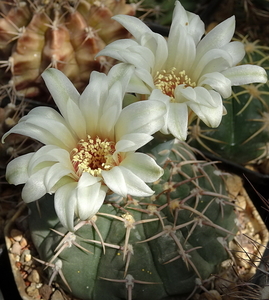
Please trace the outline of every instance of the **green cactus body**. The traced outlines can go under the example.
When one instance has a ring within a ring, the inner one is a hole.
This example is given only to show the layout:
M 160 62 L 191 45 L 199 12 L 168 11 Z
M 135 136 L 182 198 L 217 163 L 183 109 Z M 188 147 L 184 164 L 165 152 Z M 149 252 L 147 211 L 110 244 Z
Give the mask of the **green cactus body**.
M 151 186 L 156 192 L 152 197 L 117 201 L 118 197 L 114 195 L 107 197 L 106 202 L 94 218 L 88 221 L 81 221 L 77 223 L 74 233 L 68 232 L 59 223 L 53 208 L 53 196 L 46 196 L 39 201 L 41 217 L 38 213 L 36 203 L 31 203 L 29 222 L 33 240 L 42 260 L 55 270 L 55 265 L 60 262 L 63 277 L 59 272 L 57 277 L 63 288 L 68 291 L 68 285 L 74 296 L 80 299 L 107 299 L 111 300 L 130 299 L 172 299 L 173 295 L 184 299 L 195 289 L 197 281 L 201 282 L 216 272 L 222 261 L 228 259 L 227 244 L 236 231 L 234 208 L 227 195 L 223 179 L 216 167 L 207 161 L 198 161 L 189 146 L 184 143 L 165 142 L 154 148 L 151 153 L 164 168 L 165 172 L 162 178 Z
M 218 128 L 210 128 L 198 120 L 191 124 L 189 132 L 188 143 L 197 148 L 206 152 L 210 152 L 221 157 L 243 165 L 260 161 L 268 156 L 269 134 L 269 100 L 268 102 L 269 88 L 268 83 L 262 84 L 233 87 L 233 93 L 230 98 L 223 101 L 225 107 L 227 112 Z M 246 56 L 242 63 L 260 65 L 268 70 L 268 47 L 259 46 L 256 42 L 252 43 L 243 38 L 246 51 Z
M 16 91 L 16 96 L 34 97 L 44 95 L 46 89 L 40 76 L 43 71 L 50 67 L 57 68 L 67 75 L 79 91 L 83 90 L 88 83 L 90 74 L 93 70 L 107 72 L 113 64 L 114 60 L 108 60 L 104 57 L 95 58 L 96 54 L 109 43 L 115 40 L 128 37 L 127 31 L 117 22 L 110 18 L 117 14 L 124 14 L 135 15 L 135 5 L 127 4 L 124 0 L 86 1 L 50 1 L 35 0 L 31 2 L 10 1 L 0 4 L 0 53 L 1 57 L 0 68 L 0 79 L 2 84 L 9 85 Z M 44 102 L 49 97 L 44 97 Z

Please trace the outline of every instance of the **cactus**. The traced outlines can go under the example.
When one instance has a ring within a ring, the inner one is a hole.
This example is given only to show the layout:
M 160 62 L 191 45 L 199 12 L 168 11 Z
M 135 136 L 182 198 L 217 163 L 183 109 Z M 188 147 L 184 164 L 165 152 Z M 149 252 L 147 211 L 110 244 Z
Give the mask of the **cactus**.
M 125 0 L 115 1 L 106 0 L 102 1 L 45 1 L 39 0 L 18 2 L 14 0 L 6 2 L 1 1 L 0 8 L 2 18 L 0 18 L 0 50 L 1 62 L 0 77 L 2 89 L 12 89 L 16 91 L 16 95 L 28 97 L 43 96 L 45 89 L 41 79 L 40 74 L 48 67 L 58 68 L 73 81 L 78 90 L 83 90 L 88 83 L 90 73 L 94 70 L 106 72 L 114 61 L 109 61 L 102 57 L 95 59 L 95 55 L 107 44 L 117 39 L 127 37 L 127 32 L 116 22 L 110 18 L 116 14 L 128 14 L 133 15 L 135 11 L 135 5 L 125 4 Z
M 227 113 L 223 118 L 219 127 L 215 129 L 209 128 L 198 119 L 189 127 L 189 134 L 188 143 L 206 152 L 210 152 L 216 155 L 239 164 L 245 165 L 249 163 L 255 164 L 259 164 L 263 161 L 268 158 L 269 136 L 268 126 L 269 122 L 269 103 L 268 99 L 269 89 L 268 83 L 262 84 L 234 87 L 232 96 L 224 101 Z M 268 70 L 268 53 L 269 48 L 265 46 L 259 45 L 258 41 L 251 42 L 245 37 L 241 40 L 245 45 L 246 55 L 242 63 L 248 63 L 262 66 Z
M 227 245 L 236 230 L 234 208 L 226 192 L 223 176 L 213 163 L 196 159 L 193 149 L 183 142 L 172 141 L 157 145 L 150 153 L 165 170 L 163 177 L 151 186 L 156 192 L 154 196 L 142 198 L 130 198 L 124 200 L 113 194 L 108 197 L 98 213 L 90 220 L 77 222 L 74 232 L 68 232 L 59 222 L 53 208 L 53 197 L 48 195 L 39 200 L 40 216 L 36 203 L 29 204 L 30 210 L 29 223 L 33 241 L 40 255 L 39 261 L 49 267 L 51 280 L 58 274 L 57 279 L 63 288 L 76 297 L 82 299 L 108 299 L 112 300 L 127 299 L 173 299 L 173 295 L 183 299 L 192 293 L 206 279 L 216 272 L 221 262 L 229 257 Z

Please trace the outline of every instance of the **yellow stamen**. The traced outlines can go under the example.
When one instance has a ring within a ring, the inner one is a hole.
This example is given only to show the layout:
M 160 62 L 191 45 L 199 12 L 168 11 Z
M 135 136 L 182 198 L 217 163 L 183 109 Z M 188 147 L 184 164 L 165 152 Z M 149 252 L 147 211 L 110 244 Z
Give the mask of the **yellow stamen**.
M 154 83 L 156 87 L 162 91 L 163 93 L 167 95 L 173 99 L 175 98 L 174 94 L 175 90 L 178 85 L 184 85 L 184 87 L 195 87 L 197 83 L 193 82 L 192 82 L 191 78 L 187 75 L 186 74 L 185 70 L 178 72 L 177 71 L 175 67 L 173 67 L 170 71 L 162 70 L 163 71 L 158 71 L 154 79 Z
M 76 171 L 79 176 L 84 172 L 87 172 L 94 176 L 99 176 L 102 170 L 110 170 L 116 164 L 112 156 L 115 151 L 115 143 L 111 141 L 102 140 L 98 137 L 93 139 L 88 135 L 86 142 L 83 138 L 79 141 L 78 146 L 71 151 L 71 160 Z

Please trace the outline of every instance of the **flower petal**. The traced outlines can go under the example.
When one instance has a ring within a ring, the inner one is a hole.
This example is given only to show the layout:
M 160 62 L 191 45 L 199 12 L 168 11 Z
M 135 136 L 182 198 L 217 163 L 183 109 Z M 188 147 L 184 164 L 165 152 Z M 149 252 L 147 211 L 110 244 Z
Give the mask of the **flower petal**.
M 112 140 L 114 139 L 114 128 L 115 124 L 117 121 L 122 110 L 123 92 L 123 87 L 120 82 L 116 81 L 109 90 L 109 92 L 107 100 L 104 104 L 102 111 L 100 113 L 100 117 L 98 126 L 97 131 L 98 136 L 101 137 L 108 138 Z
M 175 8 L 173 13 L 172 22 L 169 35 L 169 38 L 177 34 L 177 30 L 183 26 L 188 32 L 188 33 L 193 39 L 196 45 L 198 43 L 205 31 L 205 27 L 203 22 L 198 15 L 195 14 L 190 12 L 186 11 L 182 5 L 179 1 L 175 1 Z M 180 27 L 177 25 L 181 25 Z
M 47 191 L 46 187 L 44 183 L 44 178 L 49 168 L 50 167 L 45 167 L 47 168 L 43 168 L 35 173 L 29 177 L 25 184 L 25 185 L 22 190 L 22 199 L 27 203 L 35 201 L 39 199 L 47 193 Z
M 29 177 L 28 170 L 28 166 L 29 162 L 33 156 L 35 154 L 33 153 L 29 153 L 24 155 L 23 155 L 14 159 L 7 165 L 6 172 L 6 177 L 7 181 L 11 184 L 15 184 L 16 185 L 25 183 L 28 179 Z
M 29 175 L 33 174 L 44 167 L 50 166 L 56 163 L 57 162 L 62 162 L 64 166 L 68 167 L 71 170 L 73 170 L 69 156 L 69 152 L 65 150 L 52 145 L 47 145 L 42 147 L 37 151 L 36 151 L 29 162 L 28 167 L 28 171 Z
M 164 124 L 163 116 L 166 112 L 166 106 L 162 101 L 146 100 L 148 101 L 137 102 L 129 105 L 123 109 L 121 114 L 115 126 L 116 140 L 119 141 L 123 135 L 131 133 L 141 133 L 152 134 L 158 131 Z
M 186 103 L 170 103 L 169 106 L 167 121 L 167 127 L 169 131 L 172 135 L 180 140 L 186 140 L 187 135 L 188 117 L 188 109 Z
M 252 83 L 257 83 L 261 82 L 262 83 L 266 83 L 267 81 L 267 76 L 266 72 L 263 68 L 259 66 L 249 65 L 239 65 L 241 66 L 236 66 L 232 68 L 226 70 L 221 73 L 230 80 L 231 80 L 232 85 L 239 86 L 237 85 L 242 85 Z
M 128 153 L 125 158 L 121 163 L 120 166 L 124 167 L 129 170 L 141 179 L 146 182 L 153 182 L 159 179 L 163 174 L 163 169 L 159 166 L 157 164 L 154 159 L 147 155 L 143 153 Z
M 236 65 L 244 58 L 245 54 L 245 48 L 244 44 L 238 41 L 233 41 L 223 46 L 221 49 L 229 53 L 233 60 L 232 65 L 234 66 Z
M 131 134 L 127 134 L 121 137 L 121 140 L 116 143 L 115 148 L 116 150 L 115 154 L 119 153 L 120 152 L 124 152 L 135 151 L 143 146 L 153 139 L 154 138 L 150 135 L 145 133 L 129 133 Z
M 150 71 L 150 70 L 154 64 L 155 58 L 154 60 L 154 55 L 151 50 L 138 44 L 137 42 L 133 41 L 129 47 L 130 42 L 125 40 L 120 40 L 114 42 L 110 44 L 105 48 L 99 52 L 98 56 L 102 55 L 104 56 L 108 56 L 125 63 L 133 64 L 134 66 L 144 68 Z
M 103 105 L 107 99 L 108 95 L 108 80 L 106 75 L 102 73 L 94 72 L 91 73 L 90 82 L 81 95 L 79 101 L 79 106 L 84 116 L 86 123 L 87 128 L 86 130 L 88 135 L 95 136 L 101 113 L 103 109 Z
M 133 196 L 141 197 L 150 196 L 153 194 L 154 194 L 154 192 L 144 181 L 131 171 L 129 169 L 122 166 L 119 166 L 120 169 L 122 173 L 123 174 L 127 189 L 127 193 Z
M 136 40 L 140 41 L 141 36 L 146 32 L 152 33 L 150 32 L 152 32 L 148 26 L 146 25 L 140 20 L 138 18 L 126 15 L 117 15 L 112 17 L 112 19 L 116 20 L 118 22 L 130 32 Z
M 199 79 L 199 77 L 205 74 L 210 73 L 222 71 L 232 66 L 233 62 L 231 55 L 227 52 L 221 49 L 213 49 L 209 51 L 199 60 L 201 61 L 196 61 L 191 71 L 191 77 L 193 81 L 197 82 Z
M 85 139 L 86 135 L 86 122 L 82 112 L 79 107 L 77 103 L 75 103 L 70 97 L 66 102 L 66 108 L 65 119 L 76 135 L 79 139 Z
M 74 215 L 77 203 L 77 199 L 76 192 L 77 182 L 71 182 L 61 187 L 56 191 L 54 200 L 56 213 L 62 225 L 71 231 L 74 231 Z
M 197 51 L 196 62 L 200 60 L 203 55 L 210 50 L 216 48 L 220 48 L 229 43 L 231 40 L 234 34 L 235 28 L 235 18 L 236 17 L 232 16 L 219 24 L 213 29 L 198 43 L 197 47 Z
M 117 64 L 111 68 L 107 76 L 109 84 L 110 89 L 116 83 L 120 83 L 120 84 L 122 87 L 122 94 L 120 98 L 122 99 L 123 98 L 130 80 L 135 70 L 135 67 L 132 65 L 127 64 L 123 63 L 119 63 Z M 110 100 L 106 102 L 111 102 Z M 110 98 L 111 94 L 109 97 Z
M 222 74 L 218 72 L 214 72 L 212 73 L 208 73 L 204 75 L 199 79 L 198 84 L 199 86 L 207 88 L 210 87 L 220 93 L 223 98 L 227 98 L 231 95 L 232 91 L 231 86 L 231 81 L 226 77 Z
M 124 197 L 126 197 L 128 192 L 127 187 L 125 181 L 124 175 L 122 174 L 121 170 L 117 165 L 115 168 L 114 166 L 111 170 L 107 171 L 102 171 L 102 173 L 101 173 L 105 183 L 108 187 L 109 189 L 115 193 Z
M 166 60 L 167 60 L 168 54 L 168 48 L 167 43 L 164 37 L 156 33 L 150 32 L 146 32 L 148 33 L 145 33 L 141 36 L 140 43 L 143 47 L 148 49 L 153 53 L 154 57 L 154 63 L 150 64 L 151 68 L 151 73 L 155 74 L 158 70 L 162 69 Z
M 98 181 L 93 184 L 84 185 L 86 184 L 84 183 L 81 184 L 81 181 L 85 181 L 85 178 L 83 178 L 81 177 L 79 183 L 78 181 L 77 192 L 77 200 L 78 198 L 76 212 L 78 217 L 82 220 L 85 220 L 94 216 L 98 211 L 102 205 L 106 195 L 107 189 L 107 187 L 102 185 L 100 181 L 98 183 Z M 87 176 L 86 177 L 91 174 L 83 173 Z
M 55 164 L 49 168 L 44 179 L 44 183 L 46 187 L 48 192 L 50 193 L 56 191 L 52 190 L 52 189 L 61 178 L 63 177 L 73 173 L 73 169 L 72 171 L 71 169 L 66 167 L 60 163 L 57 163 Z
M 207 95 L 207 99 L 201 98 L 201 100 L 200 104 L 198 104 L 194 102 L 188 102 L 188 105 L 203 122 L 208 126 L 214 128 L 218 127 L 220 123 L 222 118 L 223 112 L 222 98 L 221 98 L 220 94 L 214 91 L 210 90 L 210 91 L 205 92 L 203 96 Z M 216 104 L 213 106 L 209 106 L 206 101 L 210 98 L 212 98 L 210 102 L 214 102 Z
M 145 182 L 129 170 L 121 166 L 117 166 L 119 167 L 115 167 L 108 171 L 102 171 L 102 175 L 107 186 L 115 193 L 124 197 L 127 197 L 128 194 L 135 196 L 140 196 L 140 197 L 153 195 L 151 194 L 155 193 L 145 184 Z
M 49 90 L 56 104 L 64 118 L 65 118 L 67 110 L 66 105 L 67 102 L 70 97 L 74 102 L 78 104 L 79 96 L 79 94 L 70 80 L 60 71 L 56 69 L 52 68 L 50 68 L 43 72 L 42 75 L 47 87 Z
M 187 31 L 182 25 L 178 25 L 175 31 L 169 34 L 168 43 L 169 54 L 166 65 L 166 69 L 171 69 L 174 67 L 179 71 L 185 70 L 188 74 L 191 67 L 195 58 L 196 51 L 196 47 L 193 38 L 189 35 Z
M 73 135 L 70 131 L 67 125 L 64 120 L 59 113 L 52 109 L 47 107 L 37 107 L 32 110 L 25 116 L 20 119 L 19 123 L 12 128 L 3 136 L 3 141 L 9 134 L 14 133 L 21 134 L 30 137 L 39 141 L 44 144 L 49 144 L 58 146 L 65 149 L 71 149 L 76 145 L 76 141 Z

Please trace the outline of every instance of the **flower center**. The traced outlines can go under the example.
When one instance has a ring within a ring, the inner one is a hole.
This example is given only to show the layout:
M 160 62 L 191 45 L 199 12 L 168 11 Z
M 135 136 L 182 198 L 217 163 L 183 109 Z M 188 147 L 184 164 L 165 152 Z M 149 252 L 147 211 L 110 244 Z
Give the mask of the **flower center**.
M 78 146 L 71 151 L 71 160 L 75 170 L 80 176 L 83 172 L 87 172 L 94 176 L 99 176 L 102 170 L 110 170 L 115 164 L 114 160 L 112 156 L 115 151 L 115 143 L 111 141 L 102 140 L 97 136 L 94 140 L 88 135 L 86 142 L 83 138 L 79 141 Z
M 154 83 L 156 87 L 162 91 L 165 94 L 174 99 L 175 98 L 174 94 L 175 90 L 178 85 L 184 85 L 184 87 L 195 87 L 197 83 L 193 82 L 192 82 L 191 78 L 187 75 L 186 74 L 185 70 L 178 72 L 177 71 L 175 67 L 173 67 L 170 71 L 162 70 L 163 71 L 158 71 L 154 79 Z

